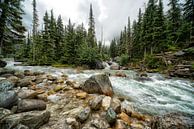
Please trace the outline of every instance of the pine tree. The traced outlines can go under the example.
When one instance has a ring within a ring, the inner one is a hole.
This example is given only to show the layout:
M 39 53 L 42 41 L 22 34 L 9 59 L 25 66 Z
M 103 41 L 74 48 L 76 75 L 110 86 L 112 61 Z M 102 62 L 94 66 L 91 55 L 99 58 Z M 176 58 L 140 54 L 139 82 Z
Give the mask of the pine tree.
M 88 46 L 92 48 L 96 48 L 97 46 L 95 34 L 95 23 L 93 14 L 92 3 L 90 6 L 89 18 L 89 22 L 88 35 Z
M 127 33 L 127 44 L 128 48 L 127 52 L 130 58 L 131 58 L 132 54 L 132 49 L 133 45 L 132 47 L 131 34 L 131 29 L 130 16 L 128 19 Z
M 64 28 L 61 16 L 60 14 L 57 20 L 56 33 L 57 31 L 56 36 L 56 45 L 55 54 L 56 60 L 60 60 L 61 56 L 63 56 L 63 52 L 62 51 L 64 47 L 64 35 L 65 31 L 64 33 Z
M 0 3 L 0 8 L 1 12 L 0 17 L 0 54 L 6 55 L 9 54 L 13 53 L 14 44 L 22 42 L 24 39 L 24 33 L 26 30 L 22 23 L 22 16 L 24 13 L 24 12 L 21 7 L 21 2 L 22 4 L 23 0 L 5 0 L 5 1 Z
M 114 39 L 111 41 L 110 48 L 110 56 L 111 58 L 115 58 L 117 55 L 117 48 L 116 39 Z
M 171 45 L 177 45 L 177 43 L 179 39 L 180 34 L 179 31 L 180 33 L 179 29 L 181 28 L 181 13 L 180 6 L 178 2 L 180 1 L 178 0 L 170 0 L 168 6 L 171 8 L 168 10 L 167 21 L 168 19 L 167 24 L 168 24 L 167 28 L 167 32 L 168 44 Z
M 36 41 L 34 40 L 38 37 L 36 36 L 38 32 L 38 16 L 36 7 L 37 5 L 36 4 L 36 0 L 33 0 L 32 4 L 33 6 L 33 22 L 32 20 L 33 24 L 32 22 L 33 26 L 33 31 L 32 29 L 33 37 L 32 52 L 33 63 L 34 61 L 35 63 L 36 58 L 35 58 L 37 53 L 34 52 L 36 51 L 35 48 L 36 44 L 35 43 Z
M 165 22 L 165 18 L 163 12 L 163 1 L 161 0 L 159 0 L 159 4 L 157 5 L 154 17 L 153 34 L 153 42 L 154 40 L 153 48 L 153 52 L 159 52 L 165 49 L 166 45 L 166 38 L 165 33 L 166 29 Z
M 190 40 L 193 40 L 192 42 L 194 42 L 194 5 L 194 1 L 192 0 L 185 0 L 184 9 L 184 14 L 183 12 L 185 23 L 186 28 L 191 28 L 188 30 L 186 30 L 187 34 L 188 34 L 188 31 L 190 35 L 188 35 L 186 36 L 190 38 Z

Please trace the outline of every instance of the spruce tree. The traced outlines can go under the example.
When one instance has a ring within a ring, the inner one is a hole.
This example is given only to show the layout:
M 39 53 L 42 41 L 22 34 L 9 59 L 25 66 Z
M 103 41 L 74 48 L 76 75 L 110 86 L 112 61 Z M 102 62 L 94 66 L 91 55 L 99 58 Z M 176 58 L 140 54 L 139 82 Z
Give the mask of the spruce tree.
M 24 39 L 24 33 L 26 30 L 22 23 L 22 16 L 24 13 L 24 12 L 21 7 L 21 2 L 22 4 L 23 0 L 5 0 L 5 1 L 0 3 L 0 8 L 1 12 L 0 17 L 0 54 L 6 55 L 9 54 L 13 53 L 14 49 L 14 44 L 22 42 Z
M 193 40 L 191 41 L 194 42 L 194 1 L 192 0 L 185 0 L 184 9 L 183 8 L 184 14 L 183 12 L 185 23 L 186 28 L 187 28 L 189 29 L 185 32 L 187 32 L 187 36 L 191 39 L 189 40 Z M 188 34 L 189 32 L 189 36 Z
M 96 48 L 97 46 L 95 34 L 95 23 L 93 13 L 92 4 L 90 4 L 89 20 L 88 37 L 88 46 L 92 48 Z
M 180 34 L 180 30 L 179 30 L 181 27 L 181 12 L 180 7 L 179 0 L 169 0 L 168 6 L 171 8 L 168 10 L 167 21 L 168 19 L 167 24 L 167 36 L 168 44 L 171 45 L 178 45 L 177 42 L 178 44 Z

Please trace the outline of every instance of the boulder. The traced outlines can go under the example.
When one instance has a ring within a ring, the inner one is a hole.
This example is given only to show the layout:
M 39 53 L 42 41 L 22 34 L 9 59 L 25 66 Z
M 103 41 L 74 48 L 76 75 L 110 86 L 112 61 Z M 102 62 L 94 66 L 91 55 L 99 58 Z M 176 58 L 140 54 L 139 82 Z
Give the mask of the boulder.
M 151 129 L 192 129 L 194 126 L 193 120 L 193 116 L 186 115 L 178 113 L 169 113 L 171 114 L 167 114 L 162 116 L 157 116 L 153 117 L 152 121 L 151 122 Z
M 125 113 L 130 116 L 131 116 L 132 112 L 134 112 L 134 109 L 133 106 L 130 104 L 131 103 L 126 100 L 122 102 L 121 105 L 121 111 Z
M 7 78 L 8 80 L 14 84 L 14 86 L 17 85 L 18 81 L 19 83 L 19 78 L 15 76 L 11 76 Z
M 19 81 L 18 86 L 21 87 L 27 87 L 31 85 L 32 83 L 32 79 L 30 78 L 24 78 L 20 80 Z
M 112 70 L 119 70 L 120 68 L 120 66 L 118 65 L 111 65 L 110 68 Z
M 17 104 L 18 99 L 17 95 L 15 91 L 3 91 L 5 92 L 0 92 L 0 107 L 7 108 L 9 109 L 10 108 L 16 104 Z
M 6 61 L 0 60 L 0 67 L 3 68 L 7 65 Z
M 100 109 L 102 104 L 102 100 L 104 96 L 100 95 L 102 96 L 98 96 L 91 100 L 89 105 L 91 106 L 91 109 L 95 110 L 99 110 Z
M 83 90 L 89 93 L 97 93 L 106 95 L 111 96 L 113 95 L 113 90 L 112 85 L 110 81 L 108 76 L 104 74 L 97 74 L 99 75 L 95 75 L 91 77 L 87 80 L 85 82 L 83 86 L 82 87 Z
M 10 110 L 2 108 L 0 108 L 0 121 L 5 117 L 11 114 L 13 113 L 10 111 Z
M 20 90 L 18 94 L 18 97 L 22 99 L 32 99 L 36 98 L 39 93 L 33 90 L 27 90 L 29 89 L 25 90 Z
M 106 120 L 107 120 L 109 124 L 111 124 L 115 123 L 117 116 L 115 112 L 112 108 L 109 108 L 106 113 Z
M 117 113 L 121 113 L 121 101 L 119 99 L 115 98 L 113 98 L 111 102 L 111 103 L 110 107 Z
M 87 107 L 81 111 L 78 115 L 77 117 L 78 121 L 82 123 L 86 121 L 88 119 L 91 112 L 91 111 L 90 107 Z
M 0 80 L 0 92 L 5 91 L 11 90 L 14 86 L 14 85 L 11 81 L 7 80 Z
M 23 112 L 35 110 L 45 110 L 46 108 L 46 103 L 45 102 L 41 100 L 29 99 L 23 99 L 25 100 L 20 100 L 18 103 L 17 113 L 18 112 Z
M 110 108 L 111 102 L 111 97 L 107 96 L 105 96 L 102 101 L 102 106 L 104 110 L 108 110 L 109 106 Z
M 149 81 L 153 81 L 151 78 L 147 77 L 140 77 L 136 78 L 136 80 L 142 82 Z
M 29 128 L 30 129 L 39 129 L 40 127 L 41 126 L 48 122 L 50 117 L 50 112 L 46 111 L 30 111 L 32 112 L 28 112 L 16 114 L 10 115 L 6 117 L 1 121 L 0 120 L 1 129 L 11 129 L 20 125 L 23 125 Z
M 127 76 L 124 72 L 120 71 L 117 71 L 115 74 L 115 76 L 120 77 L 127 77 Z
M 27 76 L 33 76 L 33 73 L 29 70 L 24 70 L 24 75 Z
M 105 68 L 102 61 L 97 60 L 95 63 L 96 63 L 96 65 L 95 69 L 104 69 Z

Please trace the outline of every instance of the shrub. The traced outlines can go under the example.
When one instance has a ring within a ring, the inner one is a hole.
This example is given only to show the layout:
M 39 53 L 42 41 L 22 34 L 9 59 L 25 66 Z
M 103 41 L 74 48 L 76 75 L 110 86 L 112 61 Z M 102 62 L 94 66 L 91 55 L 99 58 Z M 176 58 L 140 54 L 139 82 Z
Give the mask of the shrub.
M 122 66 L 127 65 L 129 62 L 129 56 L 126 54 L 122 54 L 119 60 L 119 64 Z
M 146 55 L 145 58 L 145 63 L 148 68 L 155 69 L 160 68 L 164 66 L 165 66 L 165 64 L 162 60 L 161 58 L 156 58 L 155 56 L 151 55 Z

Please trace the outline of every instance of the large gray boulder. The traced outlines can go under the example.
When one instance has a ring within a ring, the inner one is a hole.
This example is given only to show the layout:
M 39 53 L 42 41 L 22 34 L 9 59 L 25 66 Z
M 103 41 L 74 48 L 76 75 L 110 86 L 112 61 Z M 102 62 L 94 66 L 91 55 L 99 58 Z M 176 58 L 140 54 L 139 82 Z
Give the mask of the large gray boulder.
M 5 80 L 0 80 L 0 92 L 11 90 L 14 86 L 14 85 L 11 81 L 4 79 Z
M 5 117 L 11 114 L 13 113 L 10 111 L 10 110 L 2 108 L 0 108 L 0 121 Z
M 5 117 L 1 122 L 0 120 L 1 129 L 13 129 L 15 127 L 20 126 L 20 127 L 22 126 L 26 128 L 27 129 L 27 126 L 30 129 L 39 129 L 40 127 L 41 126 L 48 122 L 50 117 L 50 112 L 46 111 L 30 111 L 32 112 L 27 112 L 23 113 L 15 114 Z
M 113 90 L 112 85 L 110 81 L 108 76 L 104 74 L 97 74 L 99 75 L 95 75 L 91 77 L 87 80 L 85 82 L 83 86 L 82 85 L 82 89 L 88 93 L 96 93 L 103 94 L 108 96 L 112 96 L 113 94 Z
M 18 99 L 17 95 L 15 91 L 3 91 L 5 92 L 0 92 L 0 107 L 6 108 L 10 108 L 16 104 L 17 104 Z
M 43 100 L 29 99 L 23 99 L 25 100 L 20 100 L 18 103 L 17 113 L 18 112 L 23 112 L 35 110 L 45 110 L 46 108 L 46 104 Z

